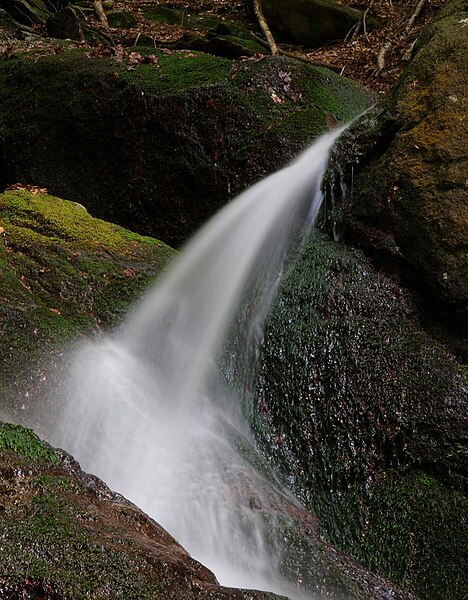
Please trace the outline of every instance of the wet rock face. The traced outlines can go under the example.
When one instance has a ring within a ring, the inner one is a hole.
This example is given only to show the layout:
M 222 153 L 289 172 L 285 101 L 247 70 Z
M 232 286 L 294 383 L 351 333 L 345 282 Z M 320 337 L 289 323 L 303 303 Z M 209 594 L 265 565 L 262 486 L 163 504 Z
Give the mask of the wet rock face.
M 327 121 L 345 121 L 362 110 L 370 101 L 358 86 L 324 69 L 314 68 L 281 58 L 258 61 L 236 61 L 185 51 L 164 53 L 140 48 L 139 58 L 128 54 L 104 56 L 77 49 L 46 57 L 26 54 L 0 62 L 0 91 L 3 101 L 0 117 L 0 154 L 2 161 L 0 185 L 19 181 L 47 187 L 52 193 L 84 204 L 94 215 L 161 239 L 177 247 L 230 198 L 246 186 L 284 165 L 317 135 L 327 129 Z
M 468 394 L 465 371 L 442 346 L 430 339 L 418 322 L 417 305 L 409 292 L 381 273 L 377 273 L 360 252 L 348 250 L 318 235 L 305 248 L 285 278 L 266 329 L 264 348 L 252 411 L 253 424 L 260 444 L 304 503 L 315 510 L 329 538 L 342 549 L 423 598 L 462 598 L 466 591 L 460 575 L 460 554 L 466 543 L 468 506 L 466 462 Z
M 341 173 L 341 183 L 345 183 L 348 192 L 343 198 L 337 185 L 331 210 L 333 229 L 339 238 L 365 248 L 382 264 L 395 265 L 427 293 L 466 331 L 468 288 L 467 266 L 468 224 L 468 186 L 466 177 L 468 164 L 468 123 L 466 116 L 468 106 L 466 58 L 468 47 L 466 28 L 468 9 L 467 1 L 459 0 L 449 4 L 416 45 L 413 58 L 397 86 L 385 103 L 369 113 L 349 133 L 337 154 L 335 170 Z
M 42 598 L 46 600 L 59 600 L 67 598 L 115 598 L 211 600 L 274 600 L 274 594 L 240 591 L 219 586 L 214 575 L 190 556 L 167 532 L 130 502 L 108 489 L 102 481 L 81 471 L 79 465 L 65 452 L 53 449 L 40 441 L 30 430 L 0 422 L 0 523 L 2 530 L 2 551 L 0 555 L 0 596 L 7 598 Z

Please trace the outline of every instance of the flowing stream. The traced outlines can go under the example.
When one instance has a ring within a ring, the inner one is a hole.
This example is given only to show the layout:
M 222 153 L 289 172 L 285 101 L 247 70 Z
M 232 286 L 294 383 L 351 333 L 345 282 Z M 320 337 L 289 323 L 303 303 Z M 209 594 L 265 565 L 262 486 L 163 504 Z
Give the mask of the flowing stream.
M 97 474 L 112 488 L 128 497 L 169 531 L 197 559 L 211 569 L 222 585 L 269 590 L 296 598 L 312 597 L 298 590 L 297 582 L 287 582 L 278 574 L 282 550 L 281 536 L 271 535 L 272 523 L 261 509 L 272 495 L 289 495 L 279 486 L 275 487 L 271 475 L 261 474 L 247 457 L 256 451 L 235 385 L 232 364 L 241 353 L 248 357 L 250 368 L 261 343 L 263 322 L 278 284 L 288 250 L 313 224 L 321 203 L 321 182 L 330 149 L 340 130 L 321 137 L 291 165 L 252 187 L 224 208 L 196 235 L 114 335 L 78 348 L 68 380 L 58 392 L 63 406 L 48 436 L 53 443 L 70 451 L 87 471 Z

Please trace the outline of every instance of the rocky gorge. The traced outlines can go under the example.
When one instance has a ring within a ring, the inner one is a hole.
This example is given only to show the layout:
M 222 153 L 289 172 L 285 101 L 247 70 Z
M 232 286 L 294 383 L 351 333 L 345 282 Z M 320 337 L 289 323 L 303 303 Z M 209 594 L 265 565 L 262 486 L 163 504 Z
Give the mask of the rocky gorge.
M 164 46 L 142 30 L 132 36 L 131 19 L 125 25 L 108 11 L 110 30 L 104 32 L 89 16 L 90 3 L 28 2 L 0 5 L 4 47 L 0 65 L 0 217 L 0 408 L 3 419 L 30 426 L 41 436 L 41 403 L 47 401 L 49 379 L 63 376 L 64 345 L 120 324 L 127 309 L 174 257 L 178 248 L 203 222 L 242 189 L 287 163 L 320 133 L 362 113 L 336 146 L 325 182 L 325 200 L 319 220 L 320 233 L 312 234 L 288 268 L 265 326 L 264 344 L 247 381 L 238 382 L 258 447 L 303 506 L 281 500 L 263 508 L 265 518 L 277 513 L 284 518 L 288 552 L 284 572 L 307 581 L 312 592 L 334 598 L 439 598 L 460 600 L 466 596 L 467 501 L 466 496 L 467 377 L 466 364 L 467 130 L 466 0 L 450 1 L 416 40 L 411 59 L 396 85 L 371 109 L 372 93 L 331 70 L 286 56 L 257 56 L 256 40 L 238 23 L 228 22 L 213 1 L 208 11 L 184 10 L 178 3 L 144 2 L 140 8 L 163 27 L 179 27 L 183 18 L 197 23 Z M 44 443 L 29 429 L 5 423 L 0 428 L 1 595 L 10 598 L 273 598 L 272 594 L 224 588 L 155 522 L 92 475 L 85 475 L 71 456 Z M 40 36 L 62 12 L 81 23 L 76 41 Z M 21 22 L 26 4 L 31 10 L 27 23 Z

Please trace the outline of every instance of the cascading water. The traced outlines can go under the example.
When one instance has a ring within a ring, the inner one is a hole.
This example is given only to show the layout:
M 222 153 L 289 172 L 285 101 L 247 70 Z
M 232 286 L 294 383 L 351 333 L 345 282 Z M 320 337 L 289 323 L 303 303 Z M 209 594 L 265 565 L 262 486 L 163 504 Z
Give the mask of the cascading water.
M 251 346 L 260 343 L 263 321 L 276 289 L 289 243 L 314 221 L 321 202 L 320 185 L 330 149 L 340 131 L 323 136 L 293 164 L 256 185 L 238 197 L 204 227 L 113 336 L 78 348 L 68 381 L 57 393 L 63 405 L 48 435 L 52 442 L 69 450 L 81 463 L 83 468 L 98 475 L 161 523 L 193 556 L 214 571 L 222 585 L 271 590 L 298 598 L 311 597 L 295 589 L 295 583 L 282 581 L 278 573 L 282 549 L 281 540 L 275 540 L 262 508 L 268 501 L 265 496 L 286 494 L 273 487 L 238 451 L 240 445 L 254 452 L 249 429 L 239 407 L 240 401 L 226 383 L 220 363 L 229 369 L 229 355 L 236 352 L 233 339 Z

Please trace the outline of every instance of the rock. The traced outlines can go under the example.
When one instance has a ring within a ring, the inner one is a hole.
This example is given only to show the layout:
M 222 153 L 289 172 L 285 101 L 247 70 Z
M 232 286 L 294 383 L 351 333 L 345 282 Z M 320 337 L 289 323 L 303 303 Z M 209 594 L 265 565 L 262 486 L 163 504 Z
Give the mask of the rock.
M 183 598 L 187 600 L 274 600 L 279 597 L 272 594 L 243 591 L 221 587 L 212 573 L 196 561 L 160 526 L 123 497 L 113 492 L 99 479 L 83 472 L 70 455 L 44 444 L 31 431 L 18 426 L 0 423 L 0 520 L 2 528 L 2 551 L 0 555 L 0 597 L 42 598 L 46 600 L 59 600 L 67 598 L 97 598 L 171 600 Z
M 129 29 L 133 27 L 137 26 L 138 22 L 132 12 L 128 11 L 118 10 L 112 10 L 106 13 L 109 26 L 114 28 L 118 28 Z
M 468 81 L 466 66 L 468 43 L 464 21 L 468 15 L 466 1 L 456 0 L 448 5 L 416 44 L 414 57 L 388 99 L 356 123 L 337 152 L 336 169 L 348 190 L 353 186 L 352 192 L 343 197 L 338 192 L 330 203 L 332 227 L 340 239 L 361 246 L 381 264 L 397 270 L 431 299 L 431 321 L 437 321 L 436 311 L 455 337 L 466 337 L 468 286 L 468 186 L 466 178 L 468 162 L 468 122 L 466 118 Z M 464 361 L 468 355 L 468 350 L 461 341 L 460 354 Z
M 72 7 L 66 7 L 62 10 L 50 15 L 46 22 L 47 34 L 51 37 L 62 39 L 69 39 L 81 41 L 85 40 L 84 31 L 84 19 L 81 13 L 76 9 Z
M 356 84 L 329 71 L 281 57 L 239 62 L 192 52 L 162 52 L 151 49 L 130 60 L 129 52 L 115 55 L 76 49 L 48 57 L 21 55 L 16 59 L 0 61 L 0 92 L 3 102 L 0 118 L 0 146 L 3 158 L 0 185 L 18 181 L 29 182 L 46 187 L 54 194 L 82 203 L 96 216 L 131 228 L 178 246 L 230 198 L 248 185 L 284 165 L 315 137 L 327 128 L 327 121 L 347 121 L 370 103 L 366 92 Z M 28 102 L 34 92 L 36 103 Z
M 343 247 L 318 234 L 311 238 L 285 277 L 267 325 L 252 411 L 252 420 L 258 442 L 300 499 L 315 512 L 330 541 L 372 569 L 424 598 L 464 598 L 467 592 L 462 556 L 468 537 L 467 460 L 468 389 L 465 370 L 445 347 L 430 337 L 421 324 L 417 301 L 405 288 L 374 268 L 361 252 Z
M 53 13 L 49 16 L 46 22 L 46 27 L 48 36 L 60 39 L 66 39 L 82 41 L 86 41 L 92 44 L 112 45 L 112 39 L 102 31 L 94 27 L 87 24 L 87 20 L 85 14 L 79 7 L 67 6 L 61 10 Z
M 60 376 L 60 356 L 62 344 L 83 334 L 89 334 L 118 323 L 123 317 L 129 306 L 153 280 L 173 255 L 173 251 L 163 243 L 136 235 L 120 227 L 94 219 L 82 206 L 43 194 L 37 194 L 24 190 L 13 190 L 0 195 L 0 224 L 3 231 L 0 235 L 0 285 L 2 300 L 0 304 L 0 403 L 14 415 L 21 415 L 34 395 L 41 397 L 42 386 L 48 386 L 43 371 L 45 364 L 52 365 L 50 372 Z
M 0 40 L 6 41 L 10 36 L 19 39 L 23 39 L 24 35 L 21 29 L 21 27 L 4 9 L 0 9 Z
M 37 24 L 44 25 L 49 15 L 50 11 L 43 0 L 0 0 L 0 8 L 5 10 L 18 22 L 25 25 L 30 26 Z
M 362 11 L 357 10 L 342 6 L 331 0 L 289 0 L 285 3 L 281 0 L 262 0 L 262 6 L 265 17 L 269 25 L 281 35 L 285 40 L 311 48 L 319 47 L 334 42 L 342 40 L 347 36 L 360 21 L 362 17 Z M 373 16 L 367 16 L 366 21 L 367 30 L 371 30 L 380 26 L 378 21 Z

